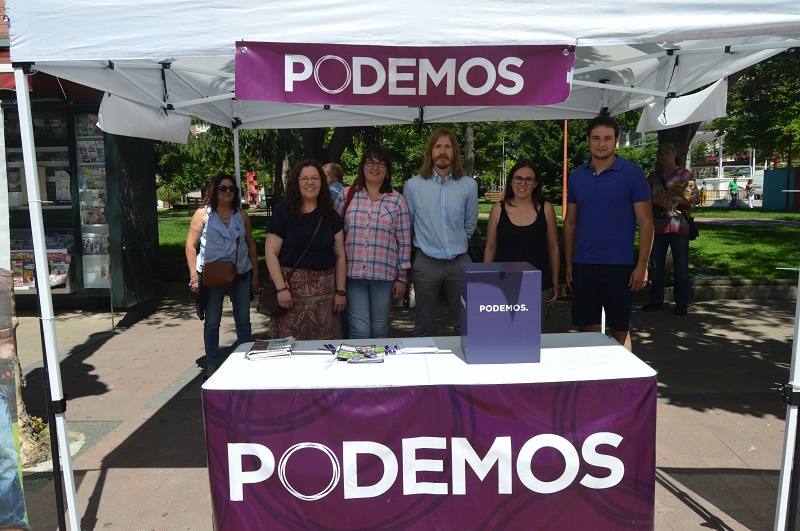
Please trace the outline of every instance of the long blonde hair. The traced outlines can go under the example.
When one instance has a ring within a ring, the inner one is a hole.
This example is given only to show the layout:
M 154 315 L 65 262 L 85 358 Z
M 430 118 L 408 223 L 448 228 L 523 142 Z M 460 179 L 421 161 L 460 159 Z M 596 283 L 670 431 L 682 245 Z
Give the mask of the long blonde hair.
M 451 176 L 456 180 L 463 176 L 463 168 L 459 146 L 454 134 L 449 128 L 441 127 L 434 130 L 428 138 L 424 160 L 419 172 L 421 177 L 425 179 L 431 178 L 433 174 L 433 169 L 432 150 L 438 139 L 443 136 L 448 136 L 451 142 L 453 149 L 453 160 L 451 166 Z

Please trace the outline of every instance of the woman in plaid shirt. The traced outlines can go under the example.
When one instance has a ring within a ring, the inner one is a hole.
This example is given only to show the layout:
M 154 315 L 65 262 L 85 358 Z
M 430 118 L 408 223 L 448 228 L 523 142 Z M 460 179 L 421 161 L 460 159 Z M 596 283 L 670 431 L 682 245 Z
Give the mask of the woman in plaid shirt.
M 336 201 L 336 210 L 344 220 L 348 302 L 347 310 L 350 338 L 377 338 L 386 337 L 388 333 L 388 316 L 392 297 L 399 298 L 405 294 L 408 270 L 410 266 L 411 230 L 409 211 L 405 198 L 391 187 L 391 158 L 388 152 L 379 146 L 373 146 L 365 149 L 359 168 L 358 175 L 352 187 L 346 187 Z

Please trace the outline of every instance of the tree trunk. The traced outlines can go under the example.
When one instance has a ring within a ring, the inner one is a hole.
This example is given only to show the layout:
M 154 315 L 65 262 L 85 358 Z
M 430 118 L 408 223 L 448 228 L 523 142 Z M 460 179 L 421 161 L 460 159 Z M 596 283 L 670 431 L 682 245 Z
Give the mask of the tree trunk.
M 284 164 L 286 161 L 286 146 L 281 135 L 278 136 L 277 143 L 277 148 L 275 153 L 273 171 L 273 187 L 272 191 L 273 197 L 273 203 L 276 204 L 282 200 L 284 196 Z
M 472 123 L 467 123 L 465 127 L 465 147 L 464 152 L 465 174 L 469 176 L 474 176 L 474 133 Z
M 658 138 L 659 146 L 665 143 L 672 143 L 675 147 L 677 151 L 678 161 L 678 166 L 684 166 L 686 162 L 689 146 L 697 131 L 700 125 L 700 121 L 696 123 L 687 124 L 673 128 L 658 131 Z
M 50 451 L 49 440 L 42 436 L 42 431 L 37 432 L 34 428 L 35 422 L 27 412 L 22 396 L 23 381 L 20 369 L 16 337 L 16 329 L 18 322 L 16 317 L 14 296 L 12 289 L 11 300 L 11 311 L 14 358 L 14 365 L 16 408 L 19 431 L 19 459 L 22 467 L 27 467 L 50 459 Z

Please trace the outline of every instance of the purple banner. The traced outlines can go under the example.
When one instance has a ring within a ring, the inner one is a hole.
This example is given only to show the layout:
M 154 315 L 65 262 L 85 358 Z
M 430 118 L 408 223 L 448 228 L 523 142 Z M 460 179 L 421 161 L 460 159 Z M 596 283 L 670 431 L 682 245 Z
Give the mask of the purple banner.
M 471 47 L 465 46 L 427 47 L 364 46 L 332 44 L 270 43 L 241 41 L 236 43 L 235 66 L 235 94 L 238 99 L 298 103 L 365 105 L 437 106 L 518 105 L 546 105 L 564 102 L 571 92 L 568 78 L 575 61 L 574 47 L 556 45 Z
M 317 390 L 202 391 L 214 514 L 218 529 L 329 529 L 652 529 L 654 512 L 656 407 L 656 379 L 646 378 L 568 383 Z

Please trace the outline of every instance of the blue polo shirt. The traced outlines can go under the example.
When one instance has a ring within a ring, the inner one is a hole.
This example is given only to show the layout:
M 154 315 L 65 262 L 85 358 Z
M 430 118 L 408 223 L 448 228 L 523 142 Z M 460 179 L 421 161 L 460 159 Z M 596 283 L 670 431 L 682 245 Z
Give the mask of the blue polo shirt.
M 638 165 L 616 156 L 612 166 L 598 174 L 587 163 L 573 170 L 568 179 L 568 204 L 577 205 L 578 216 L 575 254 L 573 258 L 573 263 L 630 265 L 634 264 L 633 251 L 633 244 L 636 226 L 634 203 L 651 200 L 651 191 L 642 168 Z

